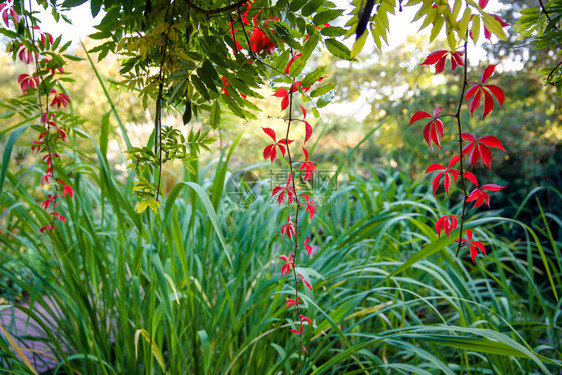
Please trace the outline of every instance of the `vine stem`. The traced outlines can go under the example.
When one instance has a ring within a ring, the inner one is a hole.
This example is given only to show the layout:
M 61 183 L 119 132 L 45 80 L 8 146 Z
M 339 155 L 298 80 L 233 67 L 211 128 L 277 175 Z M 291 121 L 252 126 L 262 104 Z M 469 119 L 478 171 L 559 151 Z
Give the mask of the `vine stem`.
M 49 231 L 54 257 L 58 264 L 58 272 L 60 277 L 62 265 L 56 251 L 53 229 L 55 228 L 55 217 L 57 212 L 56 210 L 58 203 L 58 191 L 55 167 L 54 165 L 55 161 L 53 157 L 53 153 L 50 141 L 50 134 L 51 128 L 49 118 L 49 93 L 46 89 L 45 98 L 45 112 L 43 109 L 41 93 L 41 84 L 44 82 L 39 63 L 39 55 L 36 44 L 34 24 L 32 13 L 32 2 L 29 0 L 29 15 L 25 15 L 25 22 L 27 27 L 31 34 L 32 43 L 34 50 L 35 73 L 38 77 L 38 85 L 37 89 L 38 105 L 40 113 L 40 120 L 43 126 L 46 127 L 46 136 L 44 141 L 48 154 L 53 182 L 54 196 L 52 213 L 50 223 L 50 227 Z M 29 26 L 28 20 L 31 24 L 31 29 Z
M 465 91 L 467 86 L 468 66 L 468 56 L 467 52 L 468 36 L 467 34 L 467 39 L 464 44 L 464 71 L 462 88 L 456 113 L 452 116 L 457 119 L 459 143 L 460 168 L 460 172 L 464 196 L 460 224 L 460 230 L 458 244 L 455 256 L 456 258 L 458 255 L 462 244 L 463 228 L 465 217 L 466 208 L 468 196 L 466 186 L 466 180 L 464 176 L 463 165 L 463 144 L 462 131 L 461 112 Z
M 162 129 L 161 118 L 163 94 L 164 69 L 164 65 L 166 57 L 166 52 L 169 40 L 169 34 L 173 20 L 176 2 L 175 1 L 170 14 L 170 21 L 168 25 L 168 28 L 164 36 L 164 42 L 162 48 L 162 54 L 160 63 L 158 76 L 159 84 L 158 96 L 156 102 L 155 127 L 154 145 L 155 149 L 155 153 L 158 153 L 159 163 L 158 180 L 156 196 L 156 201 L 158 201 L 159 197 L 162 175 L 162 158 L 163 154 L 162 141 Z M 168 12 L 170 7 L 170 3 L 168 3 Z
M 296 269 L 296 261 L 298 258 L 298 223 L 300 204 L 299 196 L 297 194 L 295 179 L 295 175 L 293 167 L 293 162 L 290 150 L 289 139 L 291 124 L 293 120 L 292 116 L 293 98 L 292 85 L 289 90 L 289 115 L 285 140 L 287 147 L 287 155 L 289 164 L 292 187 L 295 194 L 296 207 L 295 220 L 294 252 L 293 267 L 292 267 L 295 286 L 295 292 L 296 320 L 300 319 L 299 336 L 299 354 L 298 358 L 300 371 L 302 373 L 303 368 L 302 363 L 303 339 L 302 340 L 303 320 L 299 318 L 302 315 L 298 301 L 299 296 L 298 293 L 298 279 Z M 293 55 L 293 51 L 291 49 L 291 55 Z

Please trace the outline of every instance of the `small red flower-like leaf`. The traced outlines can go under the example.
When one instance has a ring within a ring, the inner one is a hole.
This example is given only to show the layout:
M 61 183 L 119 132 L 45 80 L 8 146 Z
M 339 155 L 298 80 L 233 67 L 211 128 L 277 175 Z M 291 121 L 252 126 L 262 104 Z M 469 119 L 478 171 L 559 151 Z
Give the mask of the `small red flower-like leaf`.
M 287 96 L 285 96 L 282 101 L 281 104 L 281 110 L 285 110 L 288 107 L 289 103 L 289 97 Z
M 469 229 L 466 231 L 467 239 L 462 238 L 461 243 L 469 245 L 472 260 L 474 263 L 479 249 L 485 256 L 486 254 L 484 245 L 480 242 L 474 241 L 472 241 L 472 231 Z M 460 240 L 456 240 L 457 243 Z
M 278 88 L 274 94 L 272 95 L 276 97 L 280 97 L 282 98 L 287 96 L 288 95 L 288 91 L 284 88 Z
M 501 107 L 502 107 L 505 97 L 503 90 L 497 86 L 493 85 L 485 85 L 484 87 L 489 90 L 496 99 L 497 99 L 501 109 Z
M 453 52 L 444 50 L 440 50 L 432 53 L 419 65 L 435 65 L 435 74 L 440 73 L 444 71 L 447 57 L 450 53 L 451 57 L 451 70 L 454 71 L 457 66 L 464 66 L 464 63 L 461 57 L 465 54 L 462 52 Z
M 478 182 L 475 175 L 473 173 L 469 171 L 465 171 L 464 173 L 464 177 L 468 179 L 470 181 L 477 186 L 478 186 Z
M 311 125 L 307 122 L 306 121 L 304 122 L 305 126 L 305 138 L 304 143 L 306 143 L 310 138 L 312 134 L 312 129 Z
M 278 258 L 282 260 L 286 263 L 282 265 L 281 270 L 281 274 L 282 278 L 286 273 L 288 275 L 294 265 L 294 253 L 291 253 L 288 259 L 286 255 L 282 255 L 278 257 Z M 289 301 L 293 301 L 293 305 L 294 304 L 294 300 L 288 300 L 287 302 L 287 306 L 285 307 L 290 307 Z
M 299 277 L 300 275 L 301 280 L 306 286 L 308 289 L 312 290 L 310 283 L 304 278 L 302 274 L 298 273 Z
M 412 117 L 408 125 L 410 125 L 414 122 L 418 121 L 424 118 L 432 117 L 429 113 L 422 111 L 417 111 Z
M 444 50 L 440 50 L 438 51 L 432 52 L 420 65 L 431 65 L 435 64 L 443 57 L 450 52 L 445 50 Z
M 445 215 L 438 219 L 435 225 L 435 228 L 439 238 L 442 230 L 450 237 L 450 233 L 455 229 L 457 228 L 458 224 L 456 217 L 457 216 L 451 215 Z
M 444 178 L 444 187 L 448 195 L 451 184 L 452 185 L 453 180 L 455 183 L 460 173 L 458 170 L 452 168 L 453 165 L 457 163 L 461 158 L 457 155 L 451 159 L 447 168 L 439 164 L 433 164 L 428 167 L 425 173 L 430 173 L 439 170 L 443 170 L 443 172 L 438 173 L 434 178 L 432 184 L 434 194 L 436 194 L 442 175 Z
M 423 111 L 419 111 L 414 114 L 410 121 L 409 125 L 415 122 L 425 118 L 433 118 L 426 125 L 423 132 L 425 141 L 426 141 L 432 150 L 432 143 L 436 144 L 441 149 L 440 140 L 442 139 L 444 130 L 444 123 L 438 118 L 446 115 L 440 115 L 444 107 L 436 107 L 433 111 L 433 116 L 428 113 Z
M 484 84 L 487 80 L 494 72 L 496 66 L 497 65 L 493 64 L 485 68 L 482 74 L 481 83 Z
M 308 244 L 309 242 L 309 237 L 306 237 L 304 244 L 303 244 L 309 256 L 310 257 L 311 257 L 312 249 L 310 245 Z
M 297 299 L 288 299 L 286 300 L 286 304 L 285 308 L 289 308 L 291 306 L 295 305 L 295 306 L 301 303 L 300 298 L 299 296 Z
M 303 104 L 299 104 L 301 109 L 303 113 L 303 120 L 306 119 L 306 115 L 307 115 L 305 108 L 301 105 Z
M 470 153 L 469 162 L 472 168 L 479 159 L 491 170 L 492 154 L 488 147 L 497 148 L 506 151 L 501 143 L 496 137 L 492 136 L 485 136 L 481 138 L 477 138 L 473 135 L 469 133 L 462 133 L 462 139 L 470 142 L 463 148 L 463 154 L 467 154 Z
M 274 130 L 270 128 L 263 128 L 262 126 L 263 131 L 268 135 L 275 141 L 276 141 L 276 134 Z
M 281 233 L 282 231 L 282 236 L 283 238 L 285 234 L 292 240 L 294 235 L 296 234 L 295 230 L 295 226 L 293 221 L 291 220 L 291 216 L 289 215 L 288 219 L 288 223 L 282 226 Z

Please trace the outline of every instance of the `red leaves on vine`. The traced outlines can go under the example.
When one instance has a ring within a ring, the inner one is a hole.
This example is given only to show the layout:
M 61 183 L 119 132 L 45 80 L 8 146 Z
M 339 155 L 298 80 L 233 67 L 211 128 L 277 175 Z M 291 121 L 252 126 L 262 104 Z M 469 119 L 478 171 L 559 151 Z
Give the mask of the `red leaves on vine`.
M 62 106 L 66 108 L 70 102 L 70 99 L 68 95 L 64 93 L 58 93 L 54 90 L 51 90 L 51 93 L 54 93 L 54 97 L 50 105 L 51 106 L 56 106 L 59 110 L 61 106 Z
M 505 151 L 504 147 L 499 140 L 495 137 L 490 135 L 479 138 L 477 138 L 473 135 L 469 133 L 462 133 L 462 139 L 471 142 L 464 147 L 462 151 L 463 155 L 470 153 L 469 162 L 472 168 L 476 164 L 479 159 L 491 170 L 492 155 L 491 150 L 490 152 L 489 147 L 501 149 L 501 150 Z
M 307 203 L 307 206 L 305 212 L 309 212 L 309 218 L 311 219 L 313 218 L 315 214 L 316 202 L 307 195 L 303 193 L 301 195 L 304 197 Z
M 281 139 L 277 142 L 276 135 L 274 130 L 270 128 L 263 128 L 262 126 L 263 131 L 269 136 L 273 139 L 274 143 L 269 145 L 264 148 L 263 155 L 265 160 L 270 159 L 272 163 L 277 156 L 277 148 L 279 149 L 283 157 L 285 156 L 285 146 L 286 146 L 294 141 L 292 140 L 287 141 L 286 139 Z
M 300 169 L 301 171 L 305 168 L 304 181 L 309 181 L 312 177 L 314 173 L 315 169 L 315 165 L 313 162 L 309 162 L 308 160 L 309 154 L 307 150 L 303 147 L 301 147 L 305 156 L 305 161 L 300 163 L 302 164 Z
M 307 243 L 309 243 L 309 237 L 306 237 L 305 242 L 300 246 L 304 246 L 309 256 L 310 258 L 311 256 L 312 250 L 311 246 Z
M 489 65 L 484 71 L 481 79 L 481 83 L 475 83 L 472 87 L 467 90 L 465 97 L 467 101 L 472 98 L 469 107 L 471 115 L 473 115 L 474 111 L 480 106 L 482 93 L 484 94 L 484 103 L 483 120 L 491 112 L 495 104 L 494 101 L 494 97 L 496 98 L 501 108 L 505 98 L 503 90 L 497 86 L 493 85 L 486 85 L 484 84 L 493 73 L 495 69 L 496 65 Z
M 286 255 L 282 255 L 278 257 L 280 259 L 286 262 L 282 265 L 281 270 L 281 274 L 282 278 L 286 273 L 288 275 L 294 265 L 294 255 L 295 254 L 291 253 L 288 259 Z M 287 307 L 292 306 L 290 305 L 295 304 L 294 300 L 289 300 L 288 299 L 286 308 Z M 294 301 L 290 304 L 289 305 L 289 301 Z
M 441 230 L 442 231 L 443 231 L 448 235 L 446 236 L 450 237 L 450 233 L 455 229 L 457 228 L 458 224 L 456 217 L 457 216 L 451 215 L 445 215 L 438 219 L 435 225 L 435 228 L 437 233 L 440 239 Z
M 290 332 L 301 335 L 305 334 L 304 327 L 301 325 L 299 329 L 299 330 L 294 329 L 290 329 Z
M 433 151 L 432 142 L 438 146 L 441 150 L 440 140 L 442 139 L 444 130 L 444 124 L 439 118 L 447 115 L 441 115 L 444 106 L 441 107 L 436 107 L 433 111 L 433 115 L 423 111 L 419 111 L 414 114 L 410 121 L 409 125 L 425 118 L 431 118 L 432 120 L 427 123 L 424 129 L 424 139 Z
M 285 308 L 289 308 L 291 306 L 295 305 L 295 306 L 301 303 L 300 298 L 299 296 L 297 299 L 288 299 L 286 300 L 286 304 Z
M 298 273 L 298 275 L 301 279 L 301 281 L 305 284 L 308 289 L 312 290 L 310 283 L 307 281 L 301 273 Z
M 466 232 L 467 239 L 462 238 L 461 243 L 463 245 L 465 244 L 469 245 L 471 257 L 474 263 L 479 249 L 486 256 L 485 247 L 481 242 L 473 241 L 472 240 L 472 231 L 469 229 L 467 229 Z M 456 240 L 457 244 L 460 240 Z
M 305 109 L 301 104 L 300 107 L 303 113 L 303 117 L 302 121 L 304 122 L 305 126 L 305 138 L 303 144 L 307 144 L 306 143 L 310 138 L 312 134 L 312 128 L 310 124 L 306 121 L 305 121 L 307 113 Z
M 283 225 L 281 230 L 282 234 L 282 236 L 283 238 L 285 234 L 292 240 L 296 233 L 295 231 L 295 227 L 294 223 L 291 219 L 291 218 L 290 214 L 288 218 L 288 223 Z
M 20 74 L 18 78 L 18 83 L 24 95 L 27 94 L 29 88 L 38 88 L 39 84 L 38 76 L 34 76 L 26 74 Z
M 0 4 L 0 18 L 3 22 L 5 28 L 9 28 L 9 22 L 10 16 L 14 25 L 15 26 L 18 22 L 19 24 L 19 16 L 16 12 L 13 7 L 13 0 L 9 0 L 4 3 Z
M 65 223 L 66 223 L 66 217 L 63 216 L 56 212 L 52 212 L 48 214 L 54 216 L 54 218 Z
M 451 56 L 451 71 L 453 71 L 459 66 L 464 66 L 463 55 L 465 54 L 462 52 L 455 52 L 443 50 L 439 50 L 432 53 L 419 65 L 435 65 L 435 74 L 440 73 L 444 71 L 445 67 L 446 60 L 449 55 Z
M 278 201 L 281 206 L 284 202 L 286 197 L 284 196 L 287 196 L 289 206 L 292 203 L 296 194 L 292 187 L 290 186 L 291 182 L 291 175 L 289 174 L 286 185 L 284 186 L 279 186 L 274 188 L 272 192 L 272 197 L 278 194 Z
M 452 168 L 460 159 L 459 155 L 453 156 L 448 165 L 447 168 L 440 164 L 433 164 L 428 167 L 425 173 L 426 174 L 439 170 L 443 170 L 443 172 L 438 173 L 434 178 L 432 183 L 433 187 L 434 194 L 436 194 L 442 176 L 444 176 L 444 187 L 448 195 L 449 189 L 453 181 L 456 183 L 456 181 L 460 173 L 458 170 Z M 452 177 L 453 180 L 451 180 L 451 175 Z
M 295 60 L 300 57 L 302 57 L 302 53 L 300 53 L 295 55 L 289 60 L 289 61 L 287 65 L 284 73 L 287 75 L 288 74 L 289 74 L 290 67 Z
M 476 201 L 473 207 L 473 209 L 478 207 L 484 203 L 486 203 L 489 208 L 490 205 L 490 198 L 488 194 L 482 190 L 494 191 L 498 191 L 506 187 L 493 184 L 487 184 L 480 186 L 479 185 L 477 180 L 473 173 L 469 172 L 465 172 L 464 177 L 471 181 L 476 185 L 476 189 L 472 191 L 466 200 L 466 202 Z

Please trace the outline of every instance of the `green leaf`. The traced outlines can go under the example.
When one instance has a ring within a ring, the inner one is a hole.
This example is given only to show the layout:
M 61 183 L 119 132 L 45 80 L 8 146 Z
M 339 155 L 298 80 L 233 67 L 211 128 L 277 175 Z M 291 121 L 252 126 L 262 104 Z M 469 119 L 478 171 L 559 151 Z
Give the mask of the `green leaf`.
M 486 13 L 483 13 L 483 20 L 484 24 L 489 31 L 496 35 L 499 39 L 504 40 L 507 38 L 505 33 L 500 23 L 500 22 L 490 15 Z
M 88 0 L 66 0 L 60 5 L 63 7 L 75 7 L 80 5 L 86 2 Z
M 186 107 L 184 112 L 182 116 L 182 118 L 184 125 L 188 124 L 191 120 L 192 114 L 191 103 L 192 102 L 188 100 L 186 103 Z
M 340 16 L 343 12 L 343 10 L 339 9 L 337 10 L 329 10 L 316 14 L 313 18 L 313 23 L 318 26 L 329 22 L 335 19 Z
M 0 195 L 2 194 L 3 186 L 7 172 L 13 146 L 16 141 L 30 125 L 26 125 L 19 128 L 13 131 L 10 136 L 6 144 L 2 160 L 2 165 L 0 171 Z
M 102 3 L 103 3 L 102 0 L 91 0 L 90 6 L 91 10 L 92 17 L 96 17 L 101 9 Z
M 320 31 L 322 35 L 327 36 L 340 36 L 345 35 L 347 31 L 343 28 L 338 26 L 332 26 L 328 27 L 325 27 Z
M 361 37 L 354 42 L 350 56 L 352 58 L 354 58 L 358 56 L 365 44 L 367 37 L 369 34 L 366 29 L 366 31 L 361 35 Z
M 100 144 L 100 151 L 104 158 L 107 158 L 108 134 L 109 136 L 109 119 L 112 111 L 108 111 L 105 115 L 103 115 L 101 122 Z
M 336 92 L 336 90 L 334 90 L 322 95 L 317 101 L 317 107 L 321 108 L 326 106 L 328 104 L 334 99 Z
M 313 71 L 313 72 L 308 73 L 302 81 L 302 87 L 309 87 L 311 86 L 323 75 L 326 68 L 325 66 L 321 66 Z
M 327 84 L 312 91 L 310 94 L 311 97 L 317 97 L 327 93 L 328 92 L 335 88 L 336 84 L 335 82 L 331 82 Z
M 328 39 L 325 41 L 327 49 L 335 56 L 346 60 L 351 60 L 351 51 L 342 43 L 334 39 Z
M 217 100 L 215 100 L 212 106 L 210 114 L 210 123 L 211 127 L 215 130 L 219 127 L 220 121 L 221 110 L 218 98 Z
M 302 8 L 308 0 L 292 0 L 289 4 L 289 9 L 290 11 L 295 12 Z
M 207 100 L 210 100 L 209 94 L 207 89 L 206 89 L 205 85 L 201 79 L 196 75 L 191 75 L 190 78 L 191 81 L 196 90 Z
M 309 0 L 307 4 L 302 7 L 301 14 L 306 17 L 307 17 L 313 14 L 324 2 L 324 0 Z

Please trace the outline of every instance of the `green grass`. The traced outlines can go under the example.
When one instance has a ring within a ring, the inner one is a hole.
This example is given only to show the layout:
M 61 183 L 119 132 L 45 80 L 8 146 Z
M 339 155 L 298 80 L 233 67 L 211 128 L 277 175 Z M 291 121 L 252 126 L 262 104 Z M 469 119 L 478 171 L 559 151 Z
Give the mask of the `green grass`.
M 291 281 L 280 277 L 279 255 L 290 251 L 278 234 L 288 212 L 267 203 L 267 194 L 245 209 L 230 202 L 222 191 L 233 147 L 223 153 L 221 160 L 176 186 L 168 196 L 159 215 L 136 215 L 130 178 L 124 185 L 113 177 L 104 153 L 98 151 L 99 164 L 84 163 L 77 153 L 70 155 L 76 196 L 61 206 L 70 225 L 59 225 L 53 238 L 58 261 L 48 237 L 38 233 L 49 218 L 38 204 L 37 173 L 7 171 L 1 196 L 0 243 L 0 275 L 22 289 L 31 301 L 30 318 L 42 323 L 39 305 L 57 319 L 58 332 L 48 332 L 48 343 L 61 365 L 57 373 L 106 374 L 261 374 L 298 373 L 298 340 L 288 329 L 296 326 L 293 312 L 284 309 L 284 300 L 294 294 Z M 543 215 L 532 228 L 484 211 L 473 215 L 467 225 L 486 246 L 489 255 L 473 264 L 465 250 L 455 259 L 455 235 L 438 239 L 432 227 L 436 218 L 449 210 L 428 191 L 428 181 L 412 180 L 407 173 L 361 166 L 371 177 L 361 177 L 352 166 L 352 152 L 339 168 L 341 180 L 338 189 L 328 192 L 335 204 L 321 206 L 312 224 L 302 219 L 301 236 L 309 234 L 318 253 L 298 261 L 299 271 L 312 280 L 313 290 L 303 292 L 303 309 L 315 325 L 306 329 L 305 344 L 309 351 L 302 374 L 462 374 L 527 374 L 556 373 L 560 368 L 560 282 L 562 266 L 560 243 L 547 226 L 560 217 Z M 27 364 L 17 358 L 12 343 L 0 339 L 0 366 L 10 373 L 32 373 Z M 510 242 L 497 235 L 509 226 L 518 226 L 521 240 Z M 18 278 L 23 269 L 33 277 Z M 451 212 L 459 214 L 460 206 L 454 206 Z M 74 349 L 65 353 L 63 345 Z M 537 233 L 548 241 L 540 242 Z

